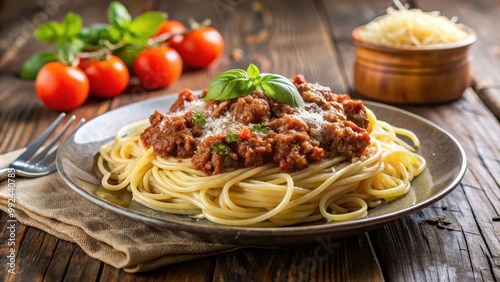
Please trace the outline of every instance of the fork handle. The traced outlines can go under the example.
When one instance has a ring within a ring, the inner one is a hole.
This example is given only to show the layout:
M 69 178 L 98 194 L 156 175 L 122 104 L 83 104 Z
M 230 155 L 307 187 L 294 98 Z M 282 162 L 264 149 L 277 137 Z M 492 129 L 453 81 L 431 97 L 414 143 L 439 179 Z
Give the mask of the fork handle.
M 0 169 L 0 181 L 2 181 L 8 178 L 8 174 L 11 173 L 12 169 L 10 168 L 3 168 L 5 169 Z

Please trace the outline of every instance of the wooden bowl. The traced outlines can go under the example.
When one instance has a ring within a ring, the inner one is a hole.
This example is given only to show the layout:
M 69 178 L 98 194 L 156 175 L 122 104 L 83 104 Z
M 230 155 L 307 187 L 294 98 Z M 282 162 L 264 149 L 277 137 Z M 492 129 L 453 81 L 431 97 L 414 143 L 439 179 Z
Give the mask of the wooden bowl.
M 471 82 L 470 67 L 470 46 L 475 42 L 477 38 L 473 30 L 465 26 L 462 27 L 469 35 L 466 39 L 456 43 L 429 46 L 413 47 L 415 46 L 395 47 L 387 46 L 366 42 L 360 39 L 360 32 L 365 28 L 362 26 L 355 29 L 351 34 L 355 45 L 354 84 L 356 92 L 370 99 L 395 104 L 425 104 L 449 102 L 460 98 Z

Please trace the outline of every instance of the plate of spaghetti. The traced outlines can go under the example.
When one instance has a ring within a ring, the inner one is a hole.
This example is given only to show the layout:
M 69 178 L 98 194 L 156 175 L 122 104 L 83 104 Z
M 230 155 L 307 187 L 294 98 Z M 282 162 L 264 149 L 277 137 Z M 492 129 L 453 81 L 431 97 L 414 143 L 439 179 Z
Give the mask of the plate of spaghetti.
M 347 94 L 334 94 L 330 88 L 308 81 L 300 74 L 290 80 L 275 74 L 261 73 L 253 64 L 246 70 L 230 70 L 219 75 L 207 89 L 195 91 L 185 88 L 176 95 L 169 95 L 128 105 L 103 114 L 86 123 L 61 144 L 56 161 L 59 174 L 70 187 L 90 202 L 130 219 L 142 222 L 194 240 L 242 245 L 290 245 L 344 237 L 370 230 L 390 221 L 410 214 L 431 205 L 448 194 L 459 184 L 466 170 L 466 162 L 463 150 L 455 138 L 434 124 L 416 115 L 388 105 L 352 99 Z

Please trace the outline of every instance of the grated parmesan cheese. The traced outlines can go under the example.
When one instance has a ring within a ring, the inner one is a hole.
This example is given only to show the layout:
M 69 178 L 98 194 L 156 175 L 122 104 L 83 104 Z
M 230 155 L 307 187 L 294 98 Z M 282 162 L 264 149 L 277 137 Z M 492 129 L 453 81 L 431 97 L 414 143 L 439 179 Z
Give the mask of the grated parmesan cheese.
M 184 104 L 184 109 L 183 111 L 184 113 L 188 111 L 192 110 L 196 112 L 204 112 L 204 111 L 206 108 L 206 104 L 203 99 L 196 99 L 192 101 L 185 101 Z
M 390 6 L 387 10 L 387 14 L 376 19 L 367 24 L 360 34 L 362 40 L 373 43 L 391 46 L 411 46 L 434 45 L 444 44 L 458 42 L 467 38 L 467 33 L 456 24 L 456 18 L 449 19 L 441 14 L 437 11 L 425 12 L 420 9 L 407 9 L 398 1 L 394 1 L 398 7 L 398 11 Z
M 203 126 L 203 135 L 199 138 L 202 140 L 209 136 L 215 136 L 218 134 L 226 134 L 231 131 L 239 132 L 239 129 L 242 125 L 234 120 L 234 119 L 228 111 L 225 115 L 218 117 L 220 118 L 207 117 L 204 125 Z
M 321 130 L 326 123 L 328 123 L 324 118 L 324 111 L 323 113 L 317 112 L 312 109 L 306 110 L 305 108 L 301 108 L 299 109 L 298 109 L 297 113 L 293 115 L 294 117 L 303 121 L 308 127 L 313 128 L 319 130 Z

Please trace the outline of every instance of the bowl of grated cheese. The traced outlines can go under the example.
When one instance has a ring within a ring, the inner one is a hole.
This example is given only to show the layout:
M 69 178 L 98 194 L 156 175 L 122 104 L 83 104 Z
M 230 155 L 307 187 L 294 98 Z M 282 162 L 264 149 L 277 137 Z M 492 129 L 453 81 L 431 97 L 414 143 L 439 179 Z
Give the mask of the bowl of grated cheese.
M 471 56 L 470 47 L 477 39 L 475 32 L 470 28 L 464 25 L 456 23 L 456 19 L 449 19 L 436 11 L 430 12 L 425 12 L 419 9 L 410 9 L 400 6 L 398 10 L 389 7 L 386 14 L 363 26 L 357 28 L 351 33 L 355 45 L 354 82 L 355 91 L 369 99 L 396 104 L 429 104 L 449 102 L 460 98 L 471 82 L 470 67 Z

